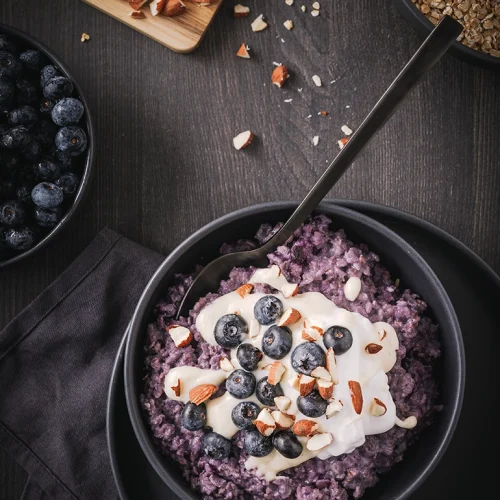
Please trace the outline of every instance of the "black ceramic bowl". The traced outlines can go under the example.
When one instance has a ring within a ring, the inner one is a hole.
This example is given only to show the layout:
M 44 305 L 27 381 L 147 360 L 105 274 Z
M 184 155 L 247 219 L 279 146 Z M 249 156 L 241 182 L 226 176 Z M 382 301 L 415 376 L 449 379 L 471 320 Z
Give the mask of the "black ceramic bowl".
M 84 105 L 85 109 L 85 113 L 79 125 L 85 130 L 88 138 L 88 148 L 85 154 L 74 158 L 75 168 L 81 180 L 76 194 L 70 206 L 65 206 L 66 210 L 65 214 L 61 220 L 53 229 L 48 232 L 30 249 L 24 252 L 17 253 L 13 252 L 6 255 L 0 254 L 0 268 L 8 266 L 15 263 L 36 253 L 56 238 L 82 204 L 87 193 L 89 184 L 92 176 L 93 155 L 95 140 L 92 120 L 88 106 L 80 87 L 63 62 L 49 49 L 37 40 L 25 33 L 14 28 L 0 23 L 0 34 L 5 34 L 10 38 L 18 43 L 20 47 L 26 49 L 31 48 L 39 50 L 51 63 L 58 67 L 61 73 L 72 81 L 75 89 L 74 95 L 80 99 Z
M 443 354 L 438 372 L 444 408 L 437 416 L 434 424 L 423 432 L 418 445 L 409 448 L 403 461 L 382 477 L 377 486 L 367 491 L 363 500 L 401 500 L 408 497 L 425 479 L 442 457 L 449 443 L 458 420 L 463 398 L 465 373 L 465 359 L 460 328 L 451 303 L 437 277 L 421 257 L 401 238 L 381 224 L 361 214 L 339 206 L 323 204 L 317 209 L 332 219 L 332 227 L 345 229 L 349 239 L 359 243 L 363 242 L 380 255 L 382 263 L 391 271 L 392 275 L 400 277 L 403 286 L 408 287 L 419 294 L 430 306 L 431 312 L 441 328 Z M 124 362 L 125 390 L 130 419 L 139 442 L 150 463 L 166 484 L 181 498 L 187 500 L 201 499 L 201 495 L 191 490 L 173 461 L 160 454 L 153 441 L 148 425 L 140 407 L 139 399 L 144 383 L 144 346 L 148 324 L 153 320 L 153 307 L 164 295 L 175 273 L 190 273 L 196 265 L 215 259 L 223 242 L 231 242 L 241 238 L 252 238 L 261 224 L 266 222 L 275 223 L 286 220 L 297 205 L 287 202 L 254 206 L 229 214 L 203 227 L 175 249 L 163 263 L 149 282 L 134 313 L 127 342 Z
M 450 54 L 468 63 L 485 68 L 500 71 L 500 58 L 494 57 L 488 54 L 478 51 L 466 46 L 459 42 L 455 42 L 449 50 Z M 395 0 L 397 6 L 401 13 L 410 23 L 419 35 L 426 36 L 431 32 L 434 26 L 415 6 L 412 0 Z

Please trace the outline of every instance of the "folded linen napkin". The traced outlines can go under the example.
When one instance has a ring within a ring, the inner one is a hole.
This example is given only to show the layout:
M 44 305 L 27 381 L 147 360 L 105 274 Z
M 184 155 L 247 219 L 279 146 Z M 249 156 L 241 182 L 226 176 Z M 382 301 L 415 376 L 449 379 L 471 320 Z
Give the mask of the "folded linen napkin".
M 118 496 L 111 471 L 106 439 L 106 408 L 108 387 L 117 350 L 141 293 L 163 257 L 105 228 L 60 277 L 11 322 L 0 334 L 0 443 L 31 476 L 23 493 L 23 500 L 115 500 Z

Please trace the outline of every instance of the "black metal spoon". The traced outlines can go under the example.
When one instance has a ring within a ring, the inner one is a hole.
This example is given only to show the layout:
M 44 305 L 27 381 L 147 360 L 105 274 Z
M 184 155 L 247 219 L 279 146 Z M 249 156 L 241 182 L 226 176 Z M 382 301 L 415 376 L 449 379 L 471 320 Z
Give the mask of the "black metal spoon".
M 222 256 L 206 265 L 194 281 L 182 300 L 177 316 L 186 316 L 196 301 L 209 292 L 217 290 L 222 279 L 227 278 L 232 268 L 254 266 L 266 267 L 268 263 L 267 255 L 285 242 L 307 218 L 333 187 L 360 153 L 392 115 L 412 89 L 433 66 L 440 60 L 462 31 L 462 25 L 449 16 L 445 16 L 431 33 L 373 108 L 360 126 L 291 216 L 278 232 L 262 246 L 251 251 L 237 252 Z

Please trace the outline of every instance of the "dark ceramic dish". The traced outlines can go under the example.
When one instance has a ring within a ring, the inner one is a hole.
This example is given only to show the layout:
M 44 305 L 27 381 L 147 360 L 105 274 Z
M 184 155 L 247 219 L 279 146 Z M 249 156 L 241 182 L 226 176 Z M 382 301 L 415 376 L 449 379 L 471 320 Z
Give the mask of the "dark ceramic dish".
M 468 63 L 488 69 L 500 71 L 500 58 L 494 57 L 488 54 L 473 49 L 466 46 L 459 42 L 455 42 L 453 46 L 448 50 L 450 54 Z M 408 21 L 419 35 L 425 37 L 429 35 L 434 26 L 415 6 L 412 0 L 395 0 L 397 6 L 401 13 Z
M 433 426 L 423 432 L 418 446 L 410 447 L 403 461 L 382 477 L 377 486 L 367 491 L 363 500 L 401 500 L 408 497 L 425 479 L 440 460 L 450 441 L 458 420 L 463 399 L 465 375 L 465 358 L 460 328 L 450 300 L 435 274 L 420 256 L 402 239 L 384 226 L 366 216 L 345 208 L 325 203 L 317 209 L 332 219 L 334 228 L 344 228 L 349 238 L 355 242 L 364 242 L 374 251 L 379 254 L 383 263 L 392 273 L 400 278 L 403 285 L 419 293 L 430 306 L 434 318 L 441 326 L 443 353 L 438 373 L 444 410 L 437 416 Z M 156 448 L 140 406 L 139 397 L 143 389 L 143 347 L 148 324 L 152 319 L 153 308 L 165 292 L 174 274 L 191 272 L 196 264 L 202 264 L 216 257 L 222 243 L 253 237 L 258 227 L 265 222 L 274 223 L 288 219 L 296 203 L 283 202 L 254 206 L 232 213 L 214 221 L 195 233 L 171 253 L 149 282 L 134 313 L 127 342 L 124 363 L 125 391 L 130 419 L 136 435 L 144 453 L 154 469 L 168 486 L 182 499 L 197 500 L 202 496 L 192 490 L 183 479 L 175 463 L 162 455 Z
M 88 148 L 85 154 L 77 158 L 79 174 L 81 178 L 80 184 L 72 205 L 67 210 L 60 222 L 48 233 L 30 249 L 24 252 L 10 254 L 4 261 L 0 255 L 0 268 L 8 266 L 32 255 L 39 251 L 56 238 L 82 204 L 87 193 L 89 184 L 92 176 L 93 155 L 95 140 L 92 120 L 88 105 L 78 84 L 62 61 L 49 49 L 37 40 L 25 33 L 14 28 L 0 23 L 0 32 L 7 35 L 18 42 L 20 46 L 27 48 L 33 48 L 39 50 L 49 60 L 60 69 L 61 73 L 73 82 L 75 90 L 75 95 L 83 102 L 85 109 L 84 118 L 80 124 L 87 134 L 88 140 Z

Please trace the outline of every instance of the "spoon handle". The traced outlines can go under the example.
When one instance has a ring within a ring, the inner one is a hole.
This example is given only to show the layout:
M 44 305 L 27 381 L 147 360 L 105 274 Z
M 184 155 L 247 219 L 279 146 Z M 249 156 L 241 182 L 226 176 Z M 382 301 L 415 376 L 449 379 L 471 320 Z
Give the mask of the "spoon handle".
M 412 89 L 433 66 L 439 61 L 463 30 L 462 25 L 449 16 L 445 16 L 438 24 L 373 108 L 357 130 L 281 229 L 261 248 L 267 251 L 285 243 L 288 238 L 294 233 L 313 211 L 337 182 L 360 153 L 389 119 Z

